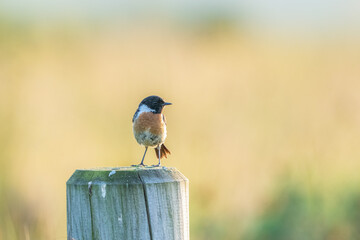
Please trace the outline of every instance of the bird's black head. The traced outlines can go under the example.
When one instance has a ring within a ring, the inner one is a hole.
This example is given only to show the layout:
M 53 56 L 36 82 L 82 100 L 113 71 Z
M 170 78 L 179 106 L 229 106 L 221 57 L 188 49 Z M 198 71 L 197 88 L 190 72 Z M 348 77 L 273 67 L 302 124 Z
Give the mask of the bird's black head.
M 157 96 L 149 96 L 142 100 L 142 101 L 139 106 L 142 106 L 140 105 L 144 104 L 156 113 L 161 113 L 162 110 L 164 106 L 169 105 L 171 105 L 171 103 L 166 102 L 161 98 Z

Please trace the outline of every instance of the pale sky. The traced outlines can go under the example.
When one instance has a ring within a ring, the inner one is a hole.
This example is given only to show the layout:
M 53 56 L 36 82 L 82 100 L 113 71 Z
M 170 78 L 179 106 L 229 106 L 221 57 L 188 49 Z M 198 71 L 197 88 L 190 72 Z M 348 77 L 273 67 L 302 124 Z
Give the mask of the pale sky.
M 241 19 L 246 25 L 262 28 L 291 30 L 292 29 L 311 29 L 315 30 L 324 29 L 348 29 L 360 32 L 360 0 L 268 0 L 243 0 L 239 1 L 231 0 L 155 0 L 151 1 L 141 0 L 137 1 L 131 0 L 55 0 L 48 1 L 44 0 L 4 0 L 0 2 L 1 15 L 7 15 L 13 18 L 29 21 L 58 21 L 75 19 L 79 20 L 106 19 L 127 20 L 141 16 L 148 15 L 153 16 L 158 15 L 183 19 L 193 17 L 208 12 L 220 12 L 231 15 L 235 18 Z

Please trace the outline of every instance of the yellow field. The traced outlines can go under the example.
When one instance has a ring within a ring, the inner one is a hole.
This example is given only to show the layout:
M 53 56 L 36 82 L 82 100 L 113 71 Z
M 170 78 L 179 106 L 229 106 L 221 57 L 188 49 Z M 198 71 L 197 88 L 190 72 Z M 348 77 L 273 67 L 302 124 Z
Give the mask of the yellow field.
M 168 136 L 166 144 L 173 154 L 163 164 L 176 167 L 190 180 L 190 214 L 192 239 L 238 239 L 252 228 L 262 214 L 282 192 L 284 186 L 294 186 L 308 198 L 319 195 L 326 214 L 334 214 L 339 198 L 359 185 L 360 153 L 360 46 L 356 40 L 325 40 L 313 42 L 302 39 L 254 37 L 238 33 L 228 32 L 206 35 L 154 28 L 150 29 L 85 30 L 51 29 L 14 30 L 0 41 L 0 225 L 0 240 L 15 239 L 66 239 L 65 183 L 75 169 L 105 166 L 126 166 L 140 162 L 144 149 L 137 144 L 132 134 L 131 119 L 140 101 L 146 96 L 155 94 L 174 104 L 165 109 L 168 125 Z M 327 235 L 326 239 L 351 239 L 348 229 Z M 154 152 L 149 153 L 145 163 L 152 164 L 156 162 Z

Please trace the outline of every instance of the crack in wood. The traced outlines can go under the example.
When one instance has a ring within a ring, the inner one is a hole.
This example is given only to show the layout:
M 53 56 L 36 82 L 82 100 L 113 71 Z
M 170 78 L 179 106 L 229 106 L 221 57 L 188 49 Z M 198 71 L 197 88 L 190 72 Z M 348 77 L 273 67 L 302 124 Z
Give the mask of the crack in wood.
M 146 210 L 147 217 L 149 229 L 150 239 L 150 240 L 154 239 L 152 237 L 152 229 L 151 225 L 150 216 L 149 205 L 146 191 L 146 187 L 144 182 L 141 177 L 139 173 L 137 172 L 139 178 L 142 184 L 144 194 L 144 198 L 145 202 Z

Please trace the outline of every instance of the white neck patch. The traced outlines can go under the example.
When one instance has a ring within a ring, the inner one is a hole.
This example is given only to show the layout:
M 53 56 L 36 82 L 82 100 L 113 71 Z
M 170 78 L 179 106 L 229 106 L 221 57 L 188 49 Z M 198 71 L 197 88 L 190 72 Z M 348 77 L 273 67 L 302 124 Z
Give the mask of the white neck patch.
M 154 112 L 156 111 L 152 109 L 147 106 L 148 105 L 142 104 L 138 109 L 135 115 L 134 120 L 136 120 L 140 115 L 141 114 L 145 112 Z

